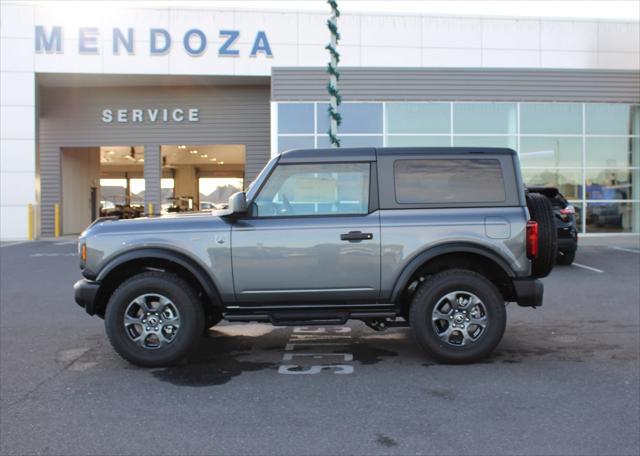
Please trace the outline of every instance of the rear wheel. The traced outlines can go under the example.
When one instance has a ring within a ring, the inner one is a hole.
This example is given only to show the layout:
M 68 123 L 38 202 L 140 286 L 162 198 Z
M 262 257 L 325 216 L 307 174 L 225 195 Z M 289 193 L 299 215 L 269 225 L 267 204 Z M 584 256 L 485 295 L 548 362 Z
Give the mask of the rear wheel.
M 572 250 L 568 251 L 559 251 L 557 259 L 557 264 L 562 265 L 571 265 L 573 262 L 575 258 L 576 251 L 575 250 Z
M 536 193 L 526 193 L 526 200 L 530 215 L 532 220 L 538 222 L 538 231 L 539 237 L 538 250 L 538 254 L 536 258 L 532 260 L 532 275 L 535 277 L 546 277 L 551 271 L 555 265 L 557 254 L 557 229 L 555 225 L 552 205 L 546 196 Z
M 506 311 L 503 297 L 493 284 L 483 276 L 472 271 L 460 270 L 451 270 L 436 274 L 424 282 L 413 297 L 410 312 L 410 322 L 414 337 L 419 345 L 439 361 L 446 363 L 469 363 L 479 360 L 491 353 L 500 341 L 504 333 L 506 324 Z
M 105 321 L 105 328 L 110 341 L 117 353 L 130 362 L 143 367 L 159 367 L 173 364 L 184 357 L 202 334 L 205 320 L 203 308 L 196 293 L 190 285 L 175 274 L 154 271 L 139 274 L 125 281 L 112 295 L 106 308 Z

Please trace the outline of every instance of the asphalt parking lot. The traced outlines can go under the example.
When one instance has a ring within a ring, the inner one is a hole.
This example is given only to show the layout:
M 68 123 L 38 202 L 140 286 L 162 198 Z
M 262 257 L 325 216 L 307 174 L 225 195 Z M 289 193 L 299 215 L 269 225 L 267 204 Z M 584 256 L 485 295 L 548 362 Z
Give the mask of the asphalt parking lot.
M 375 333 L 357 321 L 343 327 L 301 328 L 274 328 L 267 325 L 222 325 L 210 330 L 193 356 L 183 365 L 161 369 L 139 369 L 122 360 L 111 350 L 100 319 L 87 316 L 73 301 L 71 286 L 80 276 L 73 241 L 41 241 L 0 247 L 0 452 L 4 454 L 404 454 L 638 454 L 640 450 L 640 246 L 637 237 L 586 238 L 576 257 L 577 266 L 557 267 L 545 281 L 545 306 L 534 310 L 509 305 L 507 331 L 495 354 L 484 362 L 465 366 L 437 365 L 417 349 L 407 327 Z

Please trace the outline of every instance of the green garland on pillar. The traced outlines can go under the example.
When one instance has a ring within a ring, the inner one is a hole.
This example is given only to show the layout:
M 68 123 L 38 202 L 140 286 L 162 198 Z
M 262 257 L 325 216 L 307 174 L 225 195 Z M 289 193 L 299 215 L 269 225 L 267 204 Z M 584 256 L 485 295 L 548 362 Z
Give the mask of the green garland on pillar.
M 340 60 L 340 55 L 337 49 L 337 44 L 341 37 L 338 31 L 337 19 L 340 15 L 337 4 L 337 0 L 327 0 L 327 3 L 331 6 L 332 12 L 331 18 L 327 20 L 327 26 L 331 35 L 331 42 L 324 48 L 329 51 L 330 59 L 326 70 L 330 77 L 330 81 L 327 85 L 327 92 L 329 93 L 331 100 L 328 110 L 330 121 L 330 129 L 328 133 L 332 147 L 340 147 L 340 141 L 337 136 L 337 127 L 341 125 L 342 118 L 338 111 L 337 107 L 341 104 L 341 96 L 339 92 L 337 83 L 340 78 L 340 74 L 337 67 Z

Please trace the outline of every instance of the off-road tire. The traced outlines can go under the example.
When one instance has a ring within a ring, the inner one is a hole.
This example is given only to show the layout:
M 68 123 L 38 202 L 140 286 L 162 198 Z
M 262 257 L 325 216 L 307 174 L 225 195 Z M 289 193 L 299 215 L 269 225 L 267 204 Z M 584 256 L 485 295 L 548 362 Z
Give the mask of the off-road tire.
M 205 321 L 205 316 L 202 304 L 197 294 L 188 283 L 175 274 L 164 272 L 151 271 L 136 275 L 128 279 L 114 291 L 106 307 L 105 322 L 106 333 L 113 347 L 118 354 L 131 363 L 144 367 L 160 367 L 174 364 L 183 358 L 200 338 L 203 332 Z M 165 296 L 170 299 L 177 308 L 180 315 L 180 326 L 173 341 L 165 346 L 157 349 L 149 349 L 138 346 L 127 334 L 123 322 L 124 314 L 128 305 L 137 297 L 147 293 L 157 293 Z
M 526 200 L 531 220 L 538 222 L 538 237 L 539 241 L 537 257 L 532 260 L 532 276 L 541 278 L 547 276 L 552 270 L 556 262 L 556 258 L 558 254 L 557 243 L 557 230 L 554 219 L 553 209 L 551 204 L 547 197 L 541 194 L 533 193 L 526 193 Z
M 443 363 L 456 364 L 472 363 L 485 357 L 491 353 L 502 339 L 506 325 L 506 311 L 504 299 L 496 287 L 485 277 L 479 274 L 468 270 L 457 269 L 442 272 L 432 276 L 420 285 L 412 300 L 410 311 L 410 324 L 415 339 L 419 346 L 438 361 Z M 441 340 L 432 324 L 432 311 L 442 296 L 455 291 L 471 292 L 478 297 L 486 307 L 488 322 L 484 333 L 477 341 L 467 346 L 453 346 Z

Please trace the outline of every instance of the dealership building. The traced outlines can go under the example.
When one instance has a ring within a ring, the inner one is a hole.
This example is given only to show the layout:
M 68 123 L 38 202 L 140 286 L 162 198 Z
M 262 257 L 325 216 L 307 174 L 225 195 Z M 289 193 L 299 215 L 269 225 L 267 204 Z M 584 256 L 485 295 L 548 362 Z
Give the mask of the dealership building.
M 167 7 L 117 10 L 82 16 L 71 7 L 52 7 L 46 4 L 2 3 L 0 17 L 1 51 L 0 239 L 11 240 L 77 234 L 101 214 L 127 217 L 213 208 L 225 201 L 231 193 L 248 185 L 271 157 L 290 148 L 328 148 L 327 83 L 327 14 L 313 12 L 228 10 Z M 342 146 L 496 146 L 517 149 L 526 184 L 556 186 L 577 209 L 581 233 L 640 233 L 640 23 L 629 21 L 343 13 L 339 20 L 340 83 L 342 124 L 339 133 Z

